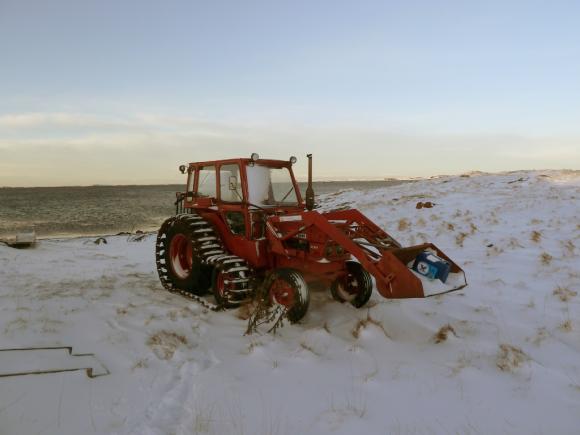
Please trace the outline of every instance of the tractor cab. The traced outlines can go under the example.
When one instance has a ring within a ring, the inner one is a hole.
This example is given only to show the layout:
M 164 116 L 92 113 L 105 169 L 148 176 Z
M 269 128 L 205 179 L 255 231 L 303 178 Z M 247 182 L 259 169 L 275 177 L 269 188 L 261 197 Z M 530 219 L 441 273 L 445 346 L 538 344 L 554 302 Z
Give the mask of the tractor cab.
M 303 209 L 302 198 L 291 167 L 296 161 L 295 156 L 287 161 L 277 160 L 261 160 L 255 152 L 251 158 L 245 158 L 195 163 L 190 163 L 187 168 L 184 164 L 180 168 L 182 172 L 188 171 L 188 179 L 185 197 L 185 208 L 208 208 L 235 205 L 239 208 L 257 208 L 269 213 L 292 211 L 290 209 Z
M 302 212 L 305 207 L 292 167 L 296 160 L 294 156 L 287 160 L 277 160 L 261 159 L 255 152 L 250 158 L 242 158 L 192 163 L 180 166 L 180 171 L 188 176 L 187 184 L 185 193 L 178 193 L 178 214 L 187 210 L 192 210 L 208 219 L 214 225 L 230 233 L 230 237 L 225 238 L 224 242 L 233 251 L 256 257 L 255 265 L 259 264 L 257 253 L 260 249 L 260 244 L 265 244 L 266 228 L 266 217 L 273 215 L 290 215 Z

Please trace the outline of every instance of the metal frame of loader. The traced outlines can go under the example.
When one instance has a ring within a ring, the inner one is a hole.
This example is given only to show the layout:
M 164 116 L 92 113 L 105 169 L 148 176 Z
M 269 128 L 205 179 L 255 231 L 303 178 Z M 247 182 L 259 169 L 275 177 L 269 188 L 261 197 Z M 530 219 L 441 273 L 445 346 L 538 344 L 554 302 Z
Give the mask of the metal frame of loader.
M 270 226 L 268 234 L 272 252 L 286 258 L 280 262 L 283 266 L 297 268 L 313 280 L 332 281 L 343 269 L 339 263 L 320 263 L 316 261 L 309 261 L 307 257 L 301 260 L 296 251 L 285 247 L 283 242 L 299 235 L 311 233 L 319 231 L 343 248 L 345 252 L 355 257 L 361 264 L 375 279 L 379 293 L 386 298 L 420 298 L 425 297 L 421 280 L 411 272 L 407 266 L 419 253 L 429 249 L 433 250 L 437 255 L 450 263 L 452 273 L 463 273 L 460 267 L 433 244 L 429 243 L 404 248 L 391 236 L 371 221 L 358 210 L 342 210 L 322 213 L 312 211 L 302 212 L 300 223 L 292 220 L 292 225 L 283 233 Z M 277 227 L 284 223 L 284 216 L 273 216 L 269 221 Z M 466 284 L 449 291 L 458 290 L 468 285 Z

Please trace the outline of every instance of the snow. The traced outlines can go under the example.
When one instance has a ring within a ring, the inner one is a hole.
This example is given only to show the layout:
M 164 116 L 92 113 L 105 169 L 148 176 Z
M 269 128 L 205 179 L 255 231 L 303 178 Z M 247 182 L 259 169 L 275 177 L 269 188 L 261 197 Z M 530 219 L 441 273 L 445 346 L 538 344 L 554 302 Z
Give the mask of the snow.
M 108 370 L 110 374 L 90 379 L 84 370 L 0 378 L 0 434 L 276 434 L 385 434 L 578 433 L 580 422 L 580 200 L 580 171 L 525 171 L 510 173 L 443 177 L 363 192 L 350 190 L 320 198 L 322 208 L 356 206 L 404 245 L 433 242 L 465 270 L 469 286 L 458 292 L 416 300 L 385 300 L 375 291 L 367 308 L 358 309 L 332 301 L 328 292 L 312 291 L 310 311 L 299 325 L 286 325 L 275 334 L 243 335 L 246 325 L 242 311 L 211 312 L 192 302 L 162 290 L 155 272 L 153 234 L 143 238 L 117 236 L 97 245 L 91 239 L 41 240 L 34 249 L 16 250 L 0 244 L 0 350 L 70 346 L 73 354 L 93 354 L 82 358 L 52 350 L 0 351 L 0 372 L 85 367 Z M 415 209 L 416 202 L 426 199 L 437 204 L 431 209 Z

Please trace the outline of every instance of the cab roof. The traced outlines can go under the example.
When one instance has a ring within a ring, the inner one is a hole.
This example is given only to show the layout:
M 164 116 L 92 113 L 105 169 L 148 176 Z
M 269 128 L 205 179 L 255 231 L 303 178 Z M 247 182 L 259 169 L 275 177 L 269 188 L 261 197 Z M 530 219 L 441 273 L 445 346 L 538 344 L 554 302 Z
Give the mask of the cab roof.
M 291 167 L 292 163 L 288 160 L 262 159 L 253 160 L 249 158 L 234 158 L 232 159 L 215 160 L 209 161 L 197 162 L 193 162 L 189 163 L 189 166 L 208 166 L 215 165 L 232 164 L 236 164 L 247 165 L 251 163 L 265 166 L 276 167 Z

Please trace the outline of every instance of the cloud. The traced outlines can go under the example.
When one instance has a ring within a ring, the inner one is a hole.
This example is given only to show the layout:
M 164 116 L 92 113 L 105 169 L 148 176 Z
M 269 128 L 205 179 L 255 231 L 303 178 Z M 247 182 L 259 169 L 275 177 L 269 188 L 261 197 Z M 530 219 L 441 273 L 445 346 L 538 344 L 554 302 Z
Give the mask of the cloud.
M 183 162 L 238 157 L 257 152 L 264 157 L 286 159 L 291 155 L 299 156 L 296 174 L 302 178 L 306 176 L 305 153 L 312 152 L 315 156 L 315 174 L 317 178 L 352 178 L 398 176 L 425 176 L 474 170 L 493 171 L 536 168 L 574 168 L 580 166 L 580 156 L 577 138 L 549 137 L 530 137 L 500 134 L 447 135 L 432 133 L 417 127 L 421 134 L 394 132 L 385 127 L 354 126 L 337 123 L 314 124 L 256 119 L 252 122 L 227 122 L 195 117 L 150 113 L 140 113 L 116 116 L 65 112 L 8 114 L 0 116 L 0 185 L 18 185 L 21 168 L 35 168 L 28 174 L 36 185 L 64 184 L 127 183 L 174 181 L 174 167 Z
M 566 161 L 571 165 L 570 167 L 578 166 L 580 162 L 580 140 L 574 139 L 563 140 L 558 138 L 551 138 L 544 141 L 535 139 L 531 140 L 527 143 L 520 146 L 503 149 L 499 151 L 500 155 L 511 160 L 524 161 L 531 161 L 540 162 L 545 164 L 549 164 Z
M 8 128 L 21 129 L 44 127 L 106 127 L 122 125 L 127 125 L 117 120 L 111 121 L 99 116 L 84 114 L 58 113 L 20 113 L 18 114 L 9 114 L 0 116 L 0 127 Z

